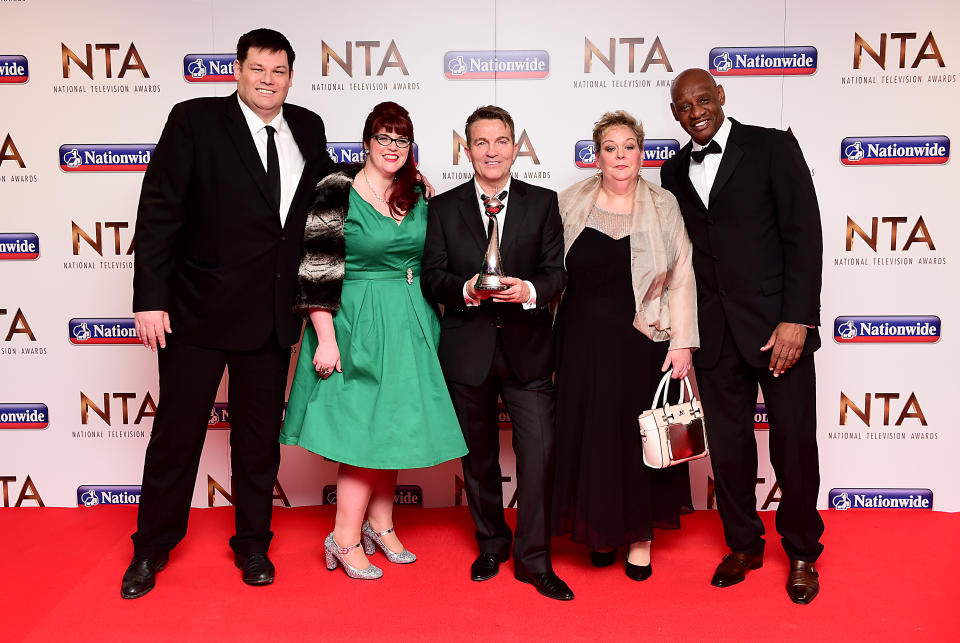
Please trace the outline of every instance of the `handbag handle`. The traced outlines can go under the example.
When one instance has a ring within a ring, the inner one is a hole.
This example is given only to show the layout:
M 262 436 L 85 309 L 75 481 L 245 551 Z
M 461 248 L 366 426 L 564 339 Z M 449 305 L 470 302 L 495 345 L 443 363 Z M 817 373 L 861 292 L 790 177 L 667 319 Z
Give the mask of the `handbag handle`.
M 673 372 L 672 368 L 663 375 L 656 391 L 650 408 L 658 408 L 662 406 L 668 406 L 667 398 L 668 388 L 668 383 Z M 680 390 L 680 395 L 677 401 L 677 405 L 684 401 L 684 388 L 688 395 L 688 399 L 692 401 L 694 398 L 692 387 L 688 377 L 684 376 Z M 663 404 L 657 404 L 662 394 Z

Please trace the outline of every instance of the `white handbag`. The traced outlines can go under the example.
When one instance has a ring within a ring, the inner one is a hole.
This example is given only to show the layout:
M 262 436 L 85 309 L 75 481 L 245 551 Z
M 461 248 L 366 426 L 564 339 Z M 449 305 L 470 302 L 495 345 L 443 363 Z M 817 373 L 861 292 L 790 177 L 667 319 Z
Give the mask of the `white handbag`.
M 705 428 L 705 418 L 699 401 L 694 397 L 692 387 L 688 378 L 684 377 L 682 381 L 680 396 L 675 405 L 670 405 L 667 401 L 668 383 L 672 374 L 672 369 L 662 377 L 653 399 L 651 409 L 640 415 L 638 419 L 642 444 L 644 464 L 652 468 L 661 469 L 685 462 L 706 457 L 709 453 Z M 684 402 L 684 388 L 687 393 L 688 400 Z

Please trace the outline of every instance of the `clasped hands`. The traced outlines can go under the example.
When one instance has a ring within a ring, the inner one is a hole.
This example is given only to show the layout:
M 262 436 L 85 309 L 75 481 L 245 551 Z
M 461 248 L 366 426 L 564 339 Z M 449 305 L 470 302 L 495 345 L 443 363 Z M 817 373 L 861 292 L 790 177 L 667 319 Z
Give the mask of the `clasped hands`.
M 769 370 L 773 371 L 774 377 L 778 377 L 795 364 L 801 355 L 807 332 L 807 327 L 801 324 L 782 322 L 777 325 L 766 344 L 762 347 L 760 351 L 770 351 Z
M 505 303 L 518 303 L 523 304 L 529 301 L 531 295 L 529 287 L 523 280 L 513 277 L 501 277 L 501 282 L 509 286 L 507 289 L 498 291 L 475 290 L 474 286 L 479 276 L 478 272 L 466 282 L 466 293 L 468 297 L 474 300 L 479 301 L 490 298 L 496 302 Z

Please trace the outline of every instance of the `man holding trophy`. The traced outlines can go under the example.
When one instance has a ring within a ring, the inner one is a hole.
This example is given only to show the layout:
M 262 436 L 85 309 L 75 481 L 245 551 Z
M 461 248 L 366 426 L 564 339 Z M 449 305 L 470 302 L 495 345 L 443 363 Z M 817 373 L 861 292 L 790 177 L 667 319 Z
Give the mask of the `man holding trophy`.
M 518 154 L 512 117 L 500 107 L 488 106 L 477 108 L 466 120 L 467 153 L 475 172 L 473 179 L 431 200 L 420 282 L 427 297 L 445 306 L 438 354 L 469 452 L 463 459 L 464 483 L 480 551 L 471 568 L 471 579 L 484 582 L 498 574 L 500 564 L 509 559 L 512 539 L 515 578 L 532 585 L 543 595 L 560 600 L 571 600 L 574 594 L 552 570 L 549 548 L 549 501 L 553 474 L 554 440 L 553 334 L 548 304 L 564 290 L 562 225 L 555 192 L 511 178 L 510 170 Z M 501 472 L 499 464 L 498 396 L 502 398 L 513 422 L 513 443 L 517 466 L 518 517 L 515 536 L 504 519 Z

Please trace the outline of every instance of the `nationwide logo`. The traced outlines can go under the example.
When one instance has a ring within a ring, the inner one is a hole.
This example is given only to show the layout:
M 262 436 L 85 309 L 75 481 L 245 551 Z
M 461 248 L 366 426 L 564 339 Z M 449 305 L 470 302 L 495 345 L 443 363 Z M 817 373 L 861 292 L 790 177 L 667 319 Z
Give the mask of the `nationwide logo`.
M 840 148 L 840 162 L 846 166 L 898 164 L 908 165 L 921 164 L 945 164 L 950 158 L 950 139 L 946 136 L 896 136 L 874 137 L 847 137 L 842 140 Z
M 45 429 L 49 423 L 49 414 L 48 407 L 42 403 L 0 403 L 0 429 Z
M 395 505 L 422 506 L 423 502 L 423 497 L 422 488 L 418 485 L 396 485 L 395 490 Z M 327 485 L 323 487 L 323 504 L 336 504 L 337 496 L 336 485 Z
M 933 492 L 929 489 L 831 489 L 829 493 L 829 502 L 831 507 L 838 510 L 845 510 L 853 508 L 891 509 L 933 509 Z
M 674 139 L 645 139 L 643 145 L 643 158 L 642 163 L 643 167 L 661 167 L 665 161 L 677 154 L 680 148 L 679 142 Z M 597 168 L 595 147 L 592 140 L 580 140 L 575 144 L 574 157 L 575 165 L 580 168 Z
M 228 403 L 215 403 L 212 409 L 208 422 L 208 429 L 230 429 L 229 412 Z
M 815 47 L 809 46 L 786 47 L 770 46 L 768 47 L 718 47 L 710 50 L 709 57 L 711 74 L 718 77 L 729 76 L 811 75 L 817 71 L 817 51 Z
M 155 148 L 155 144 L 89 144 L 85 145 L 67 144 L 59 147 L 60 168 L 65 172 L 142 172 L 146 170 Z
M 77 506 L 90 507 L 101 505 L 139 505 L 141 490 L 141 486 L 114 486 L 84 485 L 77 488 Z
M 34 260 L 38 258 L 40 253 L 38 236 L 33 233 L 0 233 L 0 260 Z
M 227 53 L 223 54 L 187 54 L 183 60 L 183 71 L 184 79 L 190 83 L 202 83 L 235 82 L 234 69 L 235 53 Z
M 329 156 L 334 163 L 364 163 L 366 156 L 362 142 L 327 142 L 327 152 Z M 415 165 L 419 163 L 419 152 L 417 144 L 413 142 L 412 147 Z
M 0 55 L 0 84 L 22 84 L 28 82 L 29 78 L 29 67 L 27 57 L 20 55 Z
M 755 430 L 769 430 L 769 424 L 766 407 L 764 403 L 759 403 L 756 405 L 754 426 Z
M 941 336 L 941 319 L 936 316 L 871 316 L 853 317 L 845 316 L 836 318 L 834 324 L 834 339 L 838 343 L 934 343 L 939 341 Z
M 75 318 L 68 321 L 69 341 L 76 345 L 131 345 L 140 343 L 136 333 L 133 318 Z
M 444 56 L 444 74 L 447 79 L 457 80 L 476 79 L 542 79 L 548 77 L 550 64 L 548 52 L 543 50 L 479 50 L 475 51 L 447 51 Z

